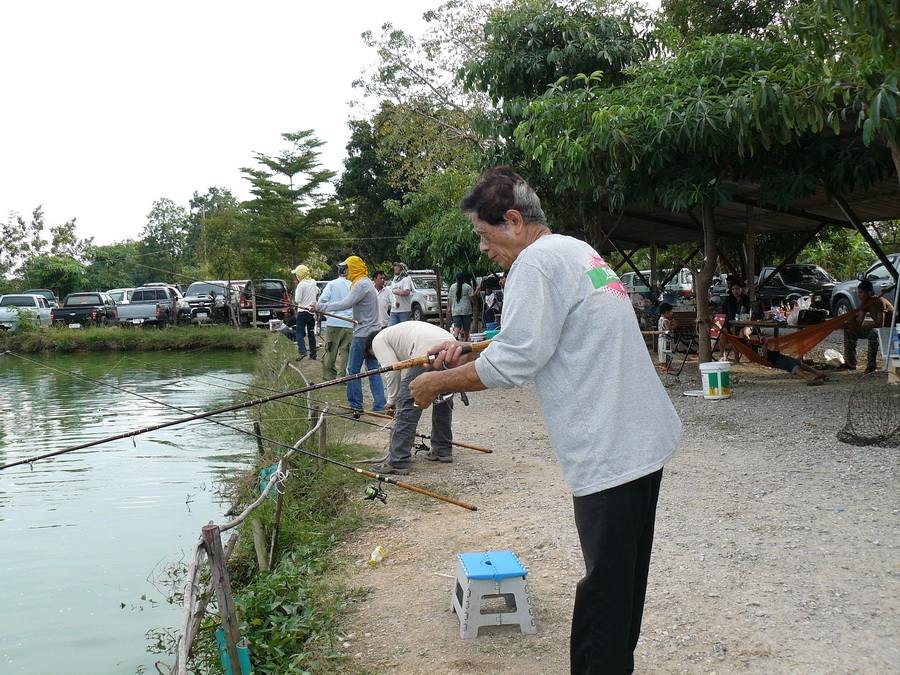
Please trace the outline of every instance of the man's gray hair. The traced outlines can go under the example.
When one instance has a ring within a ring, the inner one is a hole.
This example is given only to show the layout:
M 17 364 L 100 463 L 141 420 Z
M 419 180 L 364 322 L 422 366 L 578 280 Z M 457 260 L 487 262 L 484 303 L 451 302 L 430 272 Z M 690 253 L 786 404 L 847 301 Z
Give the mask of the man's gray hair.
M 514 201 L 513 209 L 518 210 L 523 216 L 524 222 L 546 225 L 546 218 L 539 198 L 536 193 L 527 182 L 523 180 L 515 184 L 513 189 Z
M 462 201 L 459 208 L 467 215 L 473 216 L 491 225 L 503 225 L 506 221 L 505 213 L 510 210 L 515 210 L 521 213 L 525 222 L 546 225 L 546 218 L 537 195 L 527 182 L 510 168 L 505 166 L 500 166 L 485 172 Z

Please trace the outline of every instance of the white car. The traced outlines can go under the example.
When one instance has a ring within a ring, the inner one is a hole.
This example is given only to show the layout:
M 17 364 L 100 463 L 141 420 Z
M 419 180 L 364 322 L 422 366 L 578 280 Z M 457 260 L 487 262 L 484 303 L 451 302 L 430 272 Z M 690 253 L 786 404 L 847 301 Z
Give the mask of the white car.
M 135 289 L 136 288 L 117 288 L 106 291 L 108 295 L 112 298 L 117 305 L 126 305 L 130 303 L 132 295 Z
M 0 330 L 13 332 L 18 328 L 22 313 L 29 313 L 33 314 L 42 328 L 51 325 L 51 307 L 45 298 L 39 295 L 21 294 L 8 294 L 0 296 Z

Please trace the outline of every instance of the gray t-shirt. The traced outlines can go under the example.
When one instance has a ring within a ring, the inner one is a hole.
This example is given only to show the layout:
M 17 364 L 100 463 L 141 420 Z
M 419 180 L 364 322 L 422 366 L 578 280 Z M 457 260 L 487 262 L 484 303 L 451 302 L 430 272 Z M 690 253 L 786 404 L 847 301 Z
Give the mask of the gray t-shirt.
M 550 439 L 567 483 L 575 496 L 584 496 L 635 480 L 661 468 L 675 452 L 681 436 L 681 423 L 651 361 L 628 296 L 617 276 L 593 248 L 581 241 L 561 235 L 545 235 L 524 250 L 511 267 L 506 285 L 502 330 L 475 363 L 479 377 L 487 388 L 521 386 L 533 378 Z
M 318 303 L 317 308 L 323 311 L 338 311 L 352 308 L 353 318 L 358 322 L 353 329 L 353 337 L 365 337 L 380 330 L 381 326 L 378 315 L 377 292 L 371 279 L 364 277 L 353 283 L 348 294 L 343 300 L 331 302 Z

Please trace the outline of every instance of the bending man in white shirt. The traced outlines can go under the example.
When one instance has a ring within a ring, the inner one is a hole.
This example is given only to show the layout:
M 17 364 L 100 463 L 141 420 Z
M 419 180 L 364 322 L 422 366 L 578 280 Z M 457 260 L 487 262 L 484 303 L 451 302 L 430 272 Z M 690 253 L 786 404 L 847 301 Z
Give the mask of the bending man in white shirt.
M 372 467 L 374 471 L 384 474 L 408 475 L 410 471 L 411 452 L 422 410 L 414 405 L 409 384 L 426 369 L 412 368 L 401 373 L 393 371 L 384 374 L 388 410 L 394 413 L 395 420 L 390 439 L 390 454 L 387 461 Z M 366 346 L 366 355 L 376 358 L 382 367 L 426 353 L 430 349 L 452 340 L 452 334 L 427 322 L 407 321 L 387 328 L 369 337 Z M 432 406 L 432 448 L 424 457 L 429 460 L 447 463 L 452 462 L 452 397 Z

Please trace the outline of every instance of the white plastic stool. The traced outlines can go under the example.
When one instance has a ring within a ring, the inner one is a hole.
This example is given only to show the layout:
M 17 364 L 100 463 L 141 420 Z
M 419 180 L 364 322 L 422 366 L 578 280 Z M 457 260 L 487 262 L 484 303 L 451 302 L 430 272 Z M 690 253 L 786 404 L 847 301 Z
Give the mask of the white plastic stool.
M 513 551 L 488 551 L 457 554 L 458 562 L 456 579 L 451 597 L 451 610 L 457 614 L 460 621 L 460 638 L 476 638 L 480 626 L 506 625 L 519 625 L 522 633 L 532 634 L 537 632 L 526 581 L 527 572 Z M 498 610 L 484 609 L 486 599 L 502 599 L 505 606 Z

